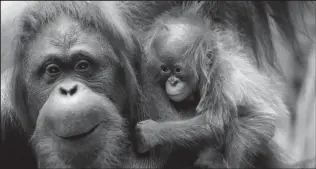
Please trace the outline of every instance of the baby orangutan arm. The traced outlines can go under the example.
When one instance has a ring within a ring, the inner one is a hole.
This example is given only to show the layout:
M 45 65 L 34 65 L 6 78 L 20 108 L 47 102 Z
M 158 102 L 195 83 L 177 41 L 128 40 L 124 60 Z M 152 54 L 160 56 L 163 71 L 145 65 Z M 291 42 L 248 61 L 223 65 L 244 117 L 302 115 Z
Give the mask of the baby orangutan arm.
M 187 147 L 191 147 L 196 144 L 198 141 L 207 139 L 212 137 L 211 131 L 207 123 L 204 114 L 197 115 L 193 118 L 185 120 L 173 121 L 161 122 L 157 122 L 150 119 L 139 122 L 136 127 L 136 133 L 138 133 L 138 139 L 139 145 L 137 149 L 139 153 L 144 153 L 146 152 L 155 146 L 161 144 L 170 143 L 174 145 L 184 146 Z

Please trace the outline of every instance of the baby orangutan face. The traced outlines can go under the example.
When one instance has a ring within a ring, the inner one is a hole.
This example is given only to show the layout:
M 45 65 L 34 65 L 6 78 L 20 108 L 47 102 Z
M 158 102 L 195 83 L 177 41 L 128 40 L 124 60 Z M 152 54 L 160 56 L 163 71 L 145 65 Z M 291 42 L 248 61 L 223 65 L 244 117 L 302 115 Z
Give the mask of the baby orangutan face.
M 191 41 L 190 40 L 188 34 L 185 30 L 181 31 L 176 30 L 180 26 L 184 26 L 175 24 L 167 26 L 158 31 L 152 45 L 153 52 L 156 58 L 156 63 L 155 64 L 159 66 L 158 71 L 159 71 L 160 81 L 164 86 L 166 92 L 168 96 L 171 100 L 175 102 L 179 102 L 183 101 L 193 95 L 196 89 L 198 78 L 196 75 L 197 74 L 195 68 L 190 61 L 192 61 L 192 56 L 186 56 L 186 52 Z M 182 36 L 181 34 L 186 34 L 186 36 Z

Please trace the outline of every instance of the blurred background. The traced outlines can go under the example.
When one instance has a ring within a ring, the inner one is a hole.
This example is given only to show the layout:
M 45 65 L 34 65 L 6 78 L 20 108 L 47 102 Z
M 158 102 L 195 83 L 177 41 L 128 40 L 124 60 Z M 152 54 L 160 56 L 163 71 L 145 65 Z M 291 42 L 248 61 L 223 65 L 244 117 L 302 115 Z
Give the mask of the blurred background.
M 275 32 L 274 42 L 282 69 L 286 77 L 289 88 L 287 90 L 285 100 L 291 112 L 289 119 L 281 118 L 279 122 L 279 131 L 276 135 L 275 138 L 291 157 L 289 160 L 290 163 L 304 162 L 306 160 L 312 160 L 308 167 L 316 167 L 315 149 L 316 131 L 315 127 L 316 117 L 315 105 L 316 105 L 315 89 L 316 83 L 315 75 L 316 53 L 316 27 L 315 23 L 316 19 L 316 5 L 315 1 L 306 2 L 306 4 L 302 4 L 302 2 L 296 1 L 290 1 L 290 9 L 292 16 L 292 20 L 296 30 L 295 36 L 297 36 L 299 43 L 296 47 L 301 49 L 300 52 L 294 52 L 293 48 L 286 43 L 281 41 L 278 34 Z M 304 5 L 304 10 L 298 7 Z
M 311 1 L 304 4 L 298 1 L 291 1 L 290 4 L 291 18 L 296 29 L 295 35 L 300 43 L 293 47 L 289 45 L 289 43 L 282 41 L 279 34 L 275 30 L 273 41 L 277 51 L 282 70 L 285 75 L 287 84 L 285 100 L 291 112 L 290 117 L 280 117 L 278 123 L 278 130 L 274 138 L 290 156 L 287 160 L 292 164 L 300 164 L 297 166 L 303 166 L 302 162 L 307 161 L 308 165 L 304 167 L 316 167 L 315 151 L 316 129 L 316 114 L 315 107 L 316 101 L 315 90 L 316 82 L 315 78 L 316 50 L 316 2 Z M 2 23 L 13 18 L 19 13 L 15 10 L 19 8 L 18 6 L 24 6 L 26 2 L 21 1 L 14 3 L 15 8 L 11 8 L 13 2 L 5 2 L 1 1 L 1 21 Z M 1 49 L 7 48 L 11 45 L 10 33 L 14 31 L 12 25 L 1 25 Z M 12 62 L 11 58 L 2 57 L 8 54 L 5 50 L 1 50 L 1 74 Z M 301 5 L 305 5 L 304 11 L 300 7 Z

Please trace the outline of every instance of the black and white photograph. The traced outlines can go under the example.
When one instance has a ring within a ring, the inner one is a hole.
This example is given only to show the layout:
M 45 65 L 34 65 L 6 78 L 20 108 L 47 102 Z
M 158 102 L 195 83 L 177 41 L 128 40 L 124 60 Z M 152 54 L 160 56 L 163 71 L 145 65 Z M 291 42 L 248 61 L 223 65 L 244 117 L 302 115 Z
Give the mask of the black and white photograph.
M 234 169 L 316 168 L 316 69 L 316 1 L 228 1 L 217 1 L 1 1 L 1 74 L 0 169 L 61 169 L 65 168 L 92 169 Z

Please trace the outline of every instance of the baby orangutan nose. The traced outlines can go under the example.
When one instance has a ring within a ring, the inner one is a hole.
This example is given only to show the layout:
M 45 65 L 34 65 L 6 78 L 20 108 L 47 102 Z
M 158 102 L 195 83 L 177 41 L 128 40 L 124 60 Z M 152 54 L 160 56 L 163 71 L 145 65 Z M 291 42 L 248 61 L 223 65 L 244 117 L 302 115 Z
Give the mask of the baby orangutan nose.
M 173 76 L 169 78 L 168 81 L 172 86 L 176 86 L 178 84 L 179 80 L 179 79 Z

